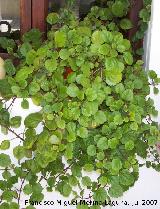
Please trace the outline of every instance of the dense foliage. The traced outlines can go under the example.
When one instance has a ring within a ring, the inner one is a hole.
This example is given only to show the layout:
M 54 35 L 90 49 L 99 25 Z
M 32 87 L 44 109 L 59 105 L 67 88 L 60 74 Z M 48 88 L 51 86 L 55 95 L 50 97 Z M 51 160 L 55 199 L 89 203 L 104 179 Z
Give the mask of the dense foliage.
M 0 166 L 3 170 L 2 177 L 0 181 L 1 201 L 0 209 L 18 209 L 22 192 L 30 197 L 31 201 L 40 201 L 44 199 L 42 183 L 46 182 L 47 191 L 51 192 L 55 190 L 66 197 L 72 195 L 73 199 L 95 200 L 101 202 L 122 196 L 124 192 L 133 186 L 139 175 L 139 169 L 142 165 L 138 159 L 143 158 L 144 165 L 151 166 L 160 172 L 159 158 L 154 146 L 160 138 L 158 124 L 150 119 L 158 114 L 150 97 L 150 86 L 153 86 L 154 93 L 158 94 L 157 86 L 160 80 L 154 71 L 143 71 L 143 61 L 136 59 L 130 42 L 125 36 L 126 31 L 132 27 L 132 23 L 126 16 L 130 6 L 129 1 L 124 0 L 109 1 L 105 8 L 93 7 L 88 15 L 79 22 L 70 11 L 64 10 L 60 14 L 52 13 L 48 15 L 47 21 L 52 27 L 45 42 L 42 41 L 40 32 L 34 29 L 24 35 L 22 44 L 15 50 L 15 42 L 1 37 L 1 43 L 8 43 L 4 47 L 8 49 L 11 54 L 19 59 L 19 65 L 15 67 L 11 59 L 5 60 L 6 77 L 0 81 L 0 92 L 2 98 L 0 102 L 0 125 L 4 134 L 10 132 L 21 141 L 19 145 L 13 148 L 13 154 L 20 164 L 14 165 L 10 156 L 3 151 L 10 148 L 10 140 L 3 140 L 0 146 L 1 151 L 0 158 Z M 29 103 L 27 98 L 32 98 L 33 103 L 42 107 L 41 111 L 29 114 L 22 122 L 22 115 L 11 117 L 10 110 L 17 98 L 23 98 L 21 105 L 23 109 L 29 109 Z M 102 206 L 78 205 L 78 209 L 98 209 Z M 16 131 L 23 123 L 25 127 L 24 133 L 19 135 Z M 41 133 L 37 134 L 36 129 L 40 123 L 44 126 Z M 98 175 L 97 180 L 93 180 L 90 175 L 94 170 Z M 146 13 L 141 11 L 140 17 L 146 21 Z M 11 105 L 6 106 L 6 101 L 12 99 Z M 16 188 L 18 182 L 22 184 L 20 190 Z M 89 197 L 85 197 L 86 189 L 89 193 Z M 29 206 L 25 209 L 33 209 L 33 206 Z M 18 205 L 15 200 L 18 199 Z

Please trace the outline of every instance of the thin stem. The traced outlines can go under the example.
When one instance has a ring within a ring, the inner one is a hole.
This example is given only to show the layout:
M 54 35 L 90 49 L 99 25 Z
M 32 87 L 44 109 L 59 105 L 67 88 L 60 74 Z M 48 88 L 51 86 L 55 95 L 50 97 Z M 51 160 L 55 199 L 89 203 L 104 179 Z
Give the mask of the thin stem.
M 8 131 L 12 133 L 18 138 L 22 141 L 24 141 L 24 138 L 23 138 L 13 130 L 11 128 L 7 127 L 5 127 L 9 130 Z
M 19 205 L 20 201 L 23 188 L 23 186 L 25 182 L 27 176 L 30 172 L 30 170 L 22 180 L 20 189 L 19 190 L 18 199 L 17 200 Z
M 9 108 L 12 107 L 16 99 L 16 97 L 14 97 L 11 103 L 7 109 L 7 110 L 11 109 Z
M 21 195 L 24 183 L 25 183 L 25 177 L 22 181 L 21 185 L 18 196 L 18 205 L 20 203 Z
M 66 173 L 70 168 L 73 164 L 72 162 L 70 165 L 63 170 L 63 173 Z M 63 175 L 61 173 L 57 175 L 56 178 L 56 179 L 61 175 Z
M 10 168 L 6 168 L 4 169 L 0 169 L 0 171 L 5 171 L 14 170 Z
M 42 175 L 38 182 L 39 184 L 44 178 L 47 182 L 47 178 L 43 175 Z

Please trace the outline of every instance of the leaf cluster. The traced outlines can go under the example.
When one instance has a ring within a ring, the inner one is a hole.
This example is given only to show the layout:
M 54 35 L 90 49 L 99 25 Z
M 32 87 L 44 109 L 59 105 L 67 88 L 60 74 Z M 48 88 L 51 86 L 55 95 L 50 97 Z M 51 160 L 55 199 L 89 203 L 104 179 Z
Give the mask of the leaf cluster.
M 73 195 L 75 199 L 84 199 L 85 189 L 90 190 L 91 196 L 94 200 L 103 202 L 112 198 L 118 198 L 137 181 L 141 164 L 137 159 L 138 155 L 146 161 L 147 166 L 160 170 L 159 158 L 155 153 L 154 147 L 160 138 L 159 125 L 150 118 L 157 115 L 153 100 L 149 98 L 150 90 L 150 85 L 154 85 L 154 92 L 158 94 L 158 85 L 160 80 L 154 71 L 145 72 L 143 68 L 143 62 L 135 56 L 131 43 L 125 36 L 124 32 L 132 27 L 132 23 L 126 18 L 130 5 L 128 0 L 108 1 L 106 8 L 93 7 L 90 12 L 84 19 L 79 21 L 68 12 L 65 17 L 67 21 L 63 21 L 64 16 L 54 13 L 49 14 L 47 18 L 48 23 L 53 24 L 52 28 L 48 33 L 47 41 L 41 42 L 41 33 L 35 29 L 24 35 L 23 42 L 16 51 L 16 55 L 20 60 L 20 64 L 15 67 L 11 60 L 5 60 L 7 77 L 0 81 L 0 92 L 3 99 L 0 102 L 0 124 L 4 133 L 12 132 L 22 143 L 13 148 L 13 155 L 19 161 L 19 166 L 12 164 L 10 156 L 2 152 L 10 148 L 10 141 L 5 139 L 0 145 L 1 152 L 0 157 L 0 166 L 3 170 L 2 177 L 0 181 L 0 190 L 2 191 L 0 208 L 18 209 L 22 191 L 29 196 L 30 200 L 42 201 L 44 197 L 41 183 L 44 179 L 47 184 L 47 191 L 51 192 L 55 190 L 65 197 Z M 42 107 L 41 111 L 29 114 L 23 122 L 20 115 L 11 117 L 10 110 L 4 103 L 13 97 L 12 106 L 16 98 L 22 98 L 21 107 L 26 110 L 30 107 L 27 98 L 31 98 L 34 104 Z M 21 125 L 25 126 L 23 137 L 15 132 Z M 89 174 L 94 171 L 98 173 L 98 180 L 91 179 Z M 147 159 L 150 153 L 154 153 L 157 162 Z M 39 124 L 43 125 L 42 132 L 37 134 L 36 129 Z M 16 190 L 15 186 L 18 182 L 22 182 L 20 190 Z M 77 208 L 84 209 L 90 207 L 85 205 L 78 205 Z M 33 209 L 33 205 L 26 208 Z M 144 18 L 142 11 L 140 16 Z M 14 202 L 18 198 L 18 204 Z M 97 206 L 91 208 L 101 208 Z

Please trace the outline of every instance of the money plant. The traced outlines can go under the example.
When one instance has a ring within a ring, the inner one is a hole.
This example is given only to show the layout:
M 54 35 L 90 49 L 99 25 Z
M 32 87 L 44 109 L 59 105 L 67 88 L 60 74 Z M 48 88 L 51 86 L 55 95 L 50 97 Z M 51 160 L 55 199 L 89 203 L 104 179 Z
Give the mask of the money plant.
M 160 80 L 153 70 L 147 71 L 143 70 L 143 61 L 138 59 L 132 47 L 133 42 L 140 38 L 143 38 L 145 30 L 143 26 L 147 24 L 149 17 L 148 9 L 150 1 L 144 1 L 146 7 L 140 13 L 140 30 L 130 42 L 127 38 L 126 33 L 133 25 L 126 16 L 131 6 L 128 0 L 109 1 L 104 8 L 94 6 L 84 19 L 79 20 L 68 10 L 64 10 L 59 13 L 50 13 L 46 19 L 50 25 L 46 41 L 42 40 L 42 35 L 37 29 L 33 29 L 24 35 L 20 44 L 16 45 L 14 41 L 3 37 L 0 42 L 12 56 L 11 59 L 1 60 L 0 101 L 0 120 L 1 130 L 3 134 L 11 133 L 15 139 L 1 139 L 0 150 L 0 165 L 1 169 L 0 189 L 1 209 L 17 209 L 21 207 L 20 203 L 22 194 L 28 195 L 30 205 L 26 206 L 26 209 L 35 209 L 34 201 L 43 201 L 45 191 L 52 192 L 58 191 L 62 196 L 71 198 L 73 204 L 77 201 L 77 209 L 102 209 L 106 202 L 121 196 L 138 180 L 140 167 L 145 165 L 160 171 L 159 155 L 156 150 L 156 145 L 160 139 L 158 123 L 153 121 L 153 117 L 157 116 L 159 112 L 155 109 L 154 102 L 149 96 L 151 90 L 158 95 L 158 85 Z M 31 106 L 27 98 L 31 98 L 34 104 L 41 107 L 41 110 L 30 114 L 23 119 L 23 115 L 12 116 L 12 108 L 18 98 L 22 100 L 21 107 L 27 110 Z M 5 153 L 8 148 L 12 149 L 13 157 Z M 41 133 L 36 131 L 40 123 L 42 127 Z M 23 134 L 17 131 L 22 124 Z M 90 178 L 93 172 L 97 178 Z M 13 163 L 13 158 L 17 159 L 17 164 Z M 96 200 L 97 205 L 89 204 Z M 15 140 L 20 142 L 14 147 Z M 15 57 L 18 61 L 15 66 Z

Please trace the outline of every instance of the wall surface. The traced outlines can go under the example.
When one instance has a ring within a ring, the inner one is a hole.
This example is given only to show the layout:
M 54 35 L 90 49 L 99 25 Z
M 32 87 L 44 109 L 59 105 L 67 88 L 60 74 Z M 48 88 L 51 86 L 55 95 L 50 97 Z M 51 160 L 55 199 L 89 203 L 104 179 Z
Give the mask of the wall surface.
M 7 20 L 11 25 L 12 29 L 16 30 L 20 28 L 20 0 L 0 0 L 0 20 Z M 2 29 L 2 32 L 6 32 L 8 29 L 9 28 L 5 25 L 1 25 L 0 28 L 1 31 Z
M 150 69 L 151 70 L 155 70 L 160 77 L 160 1 L 158 0 L 153 0 L 152 15 L 152 19 L 148 33 L 148 43 L 145 44 L 148 45 L 146 55 L 147 55 L 146 70 Z M 151 97 L 154 99 L 157 110 L 159 110 L 159 117 L 154 119 L 160 123 L 160 95 L 155 96 L 151 91 Z
M 124 194 L 123 198 L 118 199 L 118 205 L 111 207 L 114 209 L 156 209 L 160 208 L 160 173 L 157 172 L 151 169 L 141 168 L 140 173 L 139 180 L 135 183 L 134 187 Z M 156 70 L 160 77 L 160 0 L 153 0 L 153 10 L 152 21 L 150 25 L 150 30 L 148 31 L 148 35 L 147 42 L 145 43 L 148 50 L 146 53 L 146 69 L 152 69 Z M 52 206 L 36 206 L 37 209 L 62 209 L 60 208 L 74 209 L 77 207 L 73 206 L 63 206 L 63 202 L 69 198 L 62 198 L 57 192 L 51 193 L 47 193 L 46 191 L 45 196 L 45 200 L 54 201 L 55 204 Z M 17 101 L 17 105 L 13 110 L 13 116 L 17 114 L 17 109 L 19 114 L 20 115 L 27 116 L 29 112 L 28 111 L 20 110 L 19 105 L 20 107 L 20 101 Z M 155 100 L 155 104 L 158 110 L 160 110 L 160 96 L 154 96 L 151 94 L 152 98 Z M 30 112 L 39 111 L 39 108 L 35 106 L 31 103 L 30 108 Z M 20 202 L 21 206 L 25 208 L 25 201 L 28 197 L 22 196 Z M 146 205 L 152 203 L 150 200 L 155 200 L 158 202 L 157 205 Z M 7 137 L 0 134 L 0 141 Z M 14 143 L 14 146 L 20 142 L 13 140 L 12 147 Z M 62 200 L 62 205 L 60 206 L 56 200 Z M 160 116 L 154 120 L 160 121 Z M 108 205 L 105 209 L 111 208 Z M 38 131 L 42 130 L 40 126 Z M 13 135 L 9 135 L 8 137 L 13 137 Z M 125 205 L 125 201 L 127 201 L 127 205 Z M 11 151 L 9 155 L 12 155 Z M 138 202 L 138 205 L 134 205 Z M 19 134 L 21 131 L 19 129 Z

